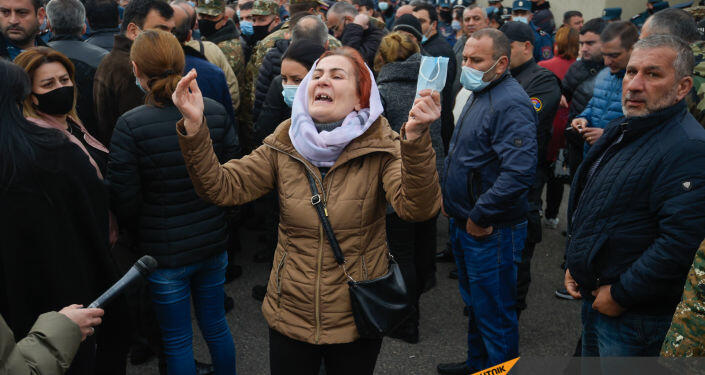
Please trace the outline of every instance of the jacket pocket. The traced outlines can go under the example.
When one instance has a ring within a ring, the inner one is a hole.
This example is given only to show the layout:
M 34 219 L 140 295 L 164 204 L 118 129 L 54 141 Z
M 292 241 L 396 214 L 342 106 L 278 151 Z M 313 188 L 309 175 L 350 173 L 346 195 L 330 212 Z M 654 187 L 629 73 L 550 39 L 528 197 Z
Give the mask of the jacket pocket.
M 288 253 L 285 250 L 282 257 L 277 265 L 276 274 L 276 284 L 277 302 L 277 306 L 280 306 L 281 296 L 281 283 L 282 273 Z
M 481 176 L 479 171 L 473 170 L 469 170 L 466 179 L 467 192 L 471 205 L 474 206 L 479 198 L 481 191 L 482 187 L 481 182 Z

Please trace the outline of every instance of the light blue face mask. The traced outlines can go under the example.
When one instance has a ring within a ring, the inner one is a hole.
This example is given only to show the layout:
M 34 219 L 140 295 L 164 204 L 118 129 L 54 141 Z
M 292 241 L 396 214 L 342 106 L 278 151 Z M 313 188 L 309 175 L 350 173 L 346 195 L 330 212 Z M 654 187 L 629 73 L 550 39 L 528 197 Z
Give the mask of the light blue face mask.
M 286 104 L 291 108 L 292 107 L 296 92 L 297 91 L 298 85 L 282 85 L 283 87 L 282 95 Z
M 239 20 L 240 18 L 240 9 L 237 9 L 236 14 L 238 18 Z
M 253 35 L 254 31 L 252 22 L 247 21 L 240 21 L 240 29 L 243 35 L 244 35 L 248 36 Z
M 379 10 L 383 12 L 387 10 L 389 7 L 389 3 L 385 2 L 379 2 L 378 4 Z
M 517 22 L 521 22 L 527 24 L 529 23 L 527 18 L 526 17 L 516 16 L 512 16 L 512 20 Z
M 474 92 L 479 91 L 483 89 L 489 85 L 492 81 L 484 81 L 483 78 L 486 73 L 490 71 L 495 67 L 499 60 L 499 58 L 489 69 L 483 72 L 473 68 L 463 66 L 460 81 L 461 85 L 466 89 Z
M 423 34 L 421 43 L 424 44 L 428 41 L 428 38 L 425 34 L 424 36 Z
M 146 94 L 147 92 L 148 91 L 144 89 L 141 84 L 139 78 L 136 77 L 135 80 L 136 80 L 135 82 L 137 86 L 142 92 Z
M 456 20 L 453 20 L 451 24 L 451 26 L 454 31 L 458 31 L 461 30 L 462 27 L 460 21 Z

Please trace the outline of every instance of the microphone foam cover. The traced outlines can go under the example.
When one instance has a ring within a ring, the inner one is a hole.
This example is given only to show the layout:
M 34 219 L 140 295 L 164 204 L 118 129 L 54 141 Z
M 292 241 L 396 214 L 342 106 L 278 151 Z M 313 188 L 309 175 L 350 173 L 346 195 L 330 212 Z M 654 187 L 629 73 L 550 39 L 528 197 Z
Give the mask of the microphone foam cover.
M 149 275 L 153 271 L 158 267 L 158 263 L 154 257 L 147 255 L 145 255 L 138 260 L 135 264 L 138 268 L 140 272 L 145 276 Z

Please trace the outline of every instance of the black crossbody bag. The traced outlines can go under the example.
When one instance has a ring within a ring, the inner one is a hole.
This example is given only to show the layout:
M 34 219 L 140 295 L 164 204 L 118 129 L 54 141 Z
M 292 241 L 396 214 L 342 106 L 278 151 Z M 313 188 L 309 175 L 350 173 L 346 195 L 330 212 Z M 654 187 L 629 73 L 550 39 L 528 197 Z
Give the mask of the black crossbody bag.
M 361 281 L 355 281 L 347 272 L 345 268 L 346 262 L 334 233 L 313 176 L 307 172 L 309 182 L 312 194 L 311 203 L 315 208 L 322 223 L 324 231 L 332 248 L 336 261 L 342 269 L 348 280 L 353 316 L 360 338 L 380 338 L 390 333 L 395 329 L 414 311 L 414 307 L 410 304 L 407 289 L 399 267 L 396 261 L 390 253 L 389 271 L 384 275 L 376 279 Z

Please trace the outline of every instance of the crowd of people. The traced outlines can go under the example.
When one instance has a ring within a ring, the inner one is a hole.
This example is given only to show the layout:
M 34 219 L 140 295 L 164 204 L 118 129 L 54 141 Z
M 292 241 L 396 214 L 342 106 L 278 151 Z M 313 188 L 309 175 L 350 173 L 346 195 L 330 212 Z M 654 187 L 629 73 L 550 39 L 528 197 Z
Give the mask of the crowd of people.
M 532 258 L 544 230 L 557 230 L 565 220 L 564 284 L 554 293 L 558 298 L 582 300 L 582 330 L 576 357 L 705 357 L 705 7 L 647 0 L 645 12 L 621 22 L 621 8 L 606 8 L 602 17 L 586 20 L 579 10 L 566 11 L 559 27 L 547 0 L 488 1 L 486 9 L 471 0 L 239 0 L 49 0 L 0 0 L 0 373 L 125 374 L 128 355 L 135 364 L 157 355 L 162 374 L 235 374 L 237 333 L 230 330 L 225 316 L 235 303 L 223 286 L 239 276 L 240 230 L 254 227 L 263 233 L 253 261 L 270 264 L 269 278 L 252 289 L 268 326 L 270 374 L 373 374 L 384 335 L 413 344 L 419 342 L 420 296 L 436 286 L 436 262 L 451 261 L 468 320 L 467 352 L 459 362 L 437 364 L 439 374 L 471 374 L 519 357 L 519 318 L 528 305 Z M 348 285 L 387 278 L 398 264 L 409 313 L 381 335 L 362 334 L 359 312 Z M 103 308 L 83 308 L 109 288 L 141 255 L 152 255 L 159 265 L 142 287 L 131 289 Z M 191 306 L 213 364 L 194 361 Z M 449 232 L 446 247 L 436 250 L 438 230 Z M 565 185 L 569 185 L 567 216 L 560 217 Z

